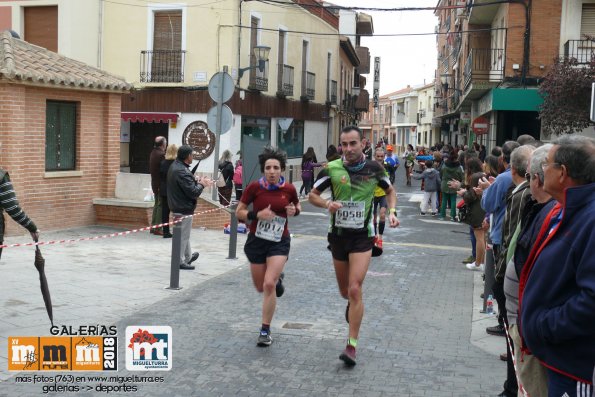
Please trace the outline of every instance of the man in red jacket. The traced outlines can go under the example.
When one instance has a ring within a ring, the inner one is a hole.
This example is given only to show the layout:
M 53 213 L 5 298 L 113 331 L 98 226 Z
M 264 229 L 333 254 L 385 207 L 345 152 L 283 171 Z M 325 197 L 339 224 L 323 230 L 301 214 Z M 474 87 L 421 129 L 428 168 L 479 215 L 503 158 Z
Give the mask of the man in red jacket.
M 542 166 L 544 173 L 544 190 L 559 202 L 552 209 L 543 223 L 534 245 L 522 270 L 519 287 L 519 329 L 522 340 L 522 348 L 525 353 L 530 352 L 548 369 L 548 396 L 593 397 L 592 377 L 595 366 L 595 259 L 595 159 L 595 139 L 570 134 L 555 141 Z

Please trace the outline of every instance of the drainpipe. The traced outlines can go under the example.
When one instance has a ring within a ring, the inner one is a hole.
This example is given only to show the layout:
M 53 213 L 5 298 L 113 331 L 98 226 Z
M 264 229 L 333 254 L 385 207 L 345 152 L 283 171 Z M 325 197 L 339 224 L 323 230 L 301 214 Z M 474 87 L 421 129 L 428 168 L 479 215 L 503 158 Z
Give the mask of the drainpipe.
M 237 78 L 237 86 L 240 86 L 240 83 L 239 70 L 241 66 L 241 49 L 242 39 L 241 41 L 242 33 L 242 4 L 243 0 L 239 0 L 238 22 L 239 27 L 238 30 L 238 42 L 237 63 L 237 71 L 238 69 Z

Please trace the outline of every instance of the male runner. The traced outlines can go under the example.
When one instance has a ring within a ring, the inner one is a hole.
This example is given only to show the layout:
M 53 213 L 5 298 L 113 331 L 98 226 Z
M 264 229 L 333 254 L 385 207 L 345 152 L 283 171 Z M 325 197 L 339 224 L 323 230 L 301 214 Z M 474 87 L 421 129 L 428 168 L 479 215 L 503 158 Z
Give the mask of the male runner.
M 374 191 L 373 208 L 373 218 L 375 234 L 375 239 L 374 244 L 377 250 L 382 251 L 382 238 L 385 227 L 386 212 L 388 207 L 385 190 L 377 185 Z M 382 147 L 380 147 L 375 150 L 374 159 L 381 165 L 383 165 L 385 153 Z M 385 171 L 386 177 L 389 173 Z
M 349 338 L 345 349 L 339 357 L 348 365 L 355 365 L 359 330 L 362 320 L 364 309 L 362 298 L 362 284 L 368 269 L 374 242 L 374 230 L 372 222 L 372 203 L 376 186 L 380 186 L 386 192 L 389 208 L 389 216 L 390 228 L 400 225 L 396 215 L 396 195 L 393 187 L 386 175 L 382 166 L 375 161 L 366 160 L 363 154 L 363 135 L 360 129 L 354 125 L 343 128 L 340 137 L 343 157 L 328 163 L 327 167 L 320 172 L 309 197 L 310 204 L 327 209 L 331 215 L 328 238 L 330 244 L 336 276 L 340 292 L 343 298 L 348 300 L 346 311 L 346 319 L 349 324 Z M 320 195 L 327 187 L 331 188 L 332 200 L 325 200 Z

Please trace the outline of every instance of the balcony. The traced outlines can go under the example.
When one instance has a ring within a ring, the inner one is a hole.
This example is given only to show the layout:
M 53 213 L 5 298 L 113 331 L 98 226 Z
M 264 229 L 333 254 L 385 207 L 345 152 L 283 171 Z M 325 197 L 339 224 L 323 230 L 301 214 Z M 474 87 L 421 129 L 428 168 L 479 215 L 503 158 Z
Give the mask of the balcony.
M 268 91 L 268 61 L 267 61 L 264 68 L 262 72 L 257 68 L 250 70 L 250 78 L 249 82 L 248 89 L 258 91 Z M 254 63 L 256 66 L 256 59 Z
M 356 46 L 355 50 L 358 58 L 360 62 L 359 66 L 357 68 L 358 74 L 366 74 L 370 73 L 370 69 L 371 57 L 370 52 L 368 47 Z
M 327 89 L 329 90 L 327 93 L 327 102 L 326 100 L 327 105 L 337 105 L 337 81 L 331 80 L 328 81 Z
M 145 83 L 179 83 L 184 81 L 184 71 L 185 55 L 186 51 L 180 50 L 153 50 L 151 51 L 141 51 L 140 64 L 140 82 Z
M 356 111 L 365 111 L 367 112 L 369 108 L 369 101 L 370 97 L 368 91 L 364 89 L 361 89 L 359 95 L 356 96 L 355 102 L 354 106 Z
M 442 60 L 442 74 L 447 74 L 449 71 L 449 62 L 450 56 L 447 56 L 445 55 Z
M 291 66 L 282 64 L 278 64 L 278 84 L 277 91 L 276 95 L 281 98 L 293 96 L 294 78 L 294 68 Z
M 595 42 L 588 40 L 568 40 L 564 45 L 564 58 L 569 59 L 573 58 L 577 60 L 578 64 L 583 64 L 581 65 L 589 64 L 593 58 L 595 54 Z
M 315 74 L 307 71 L 302 71 L 302 93 L 300 99 L 304 101 L 314 100 L 315 96 Z
M 469 54 L 466 61 L 464 71 L 464 91 L 466 91 L 472 82 L 479 81 L 498 83 L 502 81 L 504 72 L 505 53 L 503 49 L 491 49 L 472 49 Z
M 341 102 L 341 110 L 342 110 L 348 113 L 355 113 L 355 102 L 356 96 L 351 95 L 350 91 L 344 90 L 343 94 L 343 98 Z M 382 112 L 381 114 L 381 120 L 382 118 Z

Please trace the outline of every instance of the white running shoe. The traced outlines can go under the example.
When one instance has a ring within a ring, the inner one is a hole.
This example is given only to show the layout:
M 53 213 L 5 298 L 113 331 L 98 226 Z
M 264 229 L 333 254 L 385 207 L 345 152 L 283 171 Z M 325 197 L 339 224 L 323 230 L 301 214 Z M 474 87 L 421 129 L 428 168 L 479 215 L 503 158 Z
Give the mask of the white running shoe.
M 467 269 L 476 271 L 483 270 L 482 266 L 480 265 L 476 265 L 476 262 L 474 262 L 466 264 L 466 267 Z

